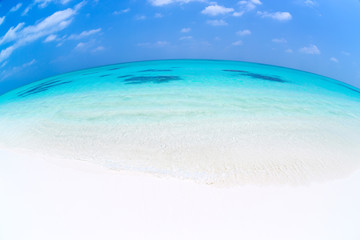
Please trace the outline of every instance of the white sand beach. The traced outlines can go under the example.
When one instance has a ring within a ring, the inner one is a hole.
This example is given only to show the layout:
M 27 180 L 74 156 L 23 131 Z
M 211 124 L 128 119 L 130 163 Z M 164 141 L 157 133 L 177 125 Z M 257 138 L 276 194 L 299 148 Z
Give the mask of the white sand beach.
M 302 185 L 256 185 L 250 184 L 242 186 L 220 187 L 196 183 L 190 181 L 128 172 L 110 170 L 94 164 L 79 161 L 53 160 L 27 153 L 17 154 L 8 152 L 3 149 L 0 154 L 0 240 L 24 239 L 28 240 L 99 239 L 113 240 L 124 239 L 254 239 L 330 240 L 334 239 L 360 240 L 360 204 L 360 171 L 356 171 L 349 176 L 340 179 Z

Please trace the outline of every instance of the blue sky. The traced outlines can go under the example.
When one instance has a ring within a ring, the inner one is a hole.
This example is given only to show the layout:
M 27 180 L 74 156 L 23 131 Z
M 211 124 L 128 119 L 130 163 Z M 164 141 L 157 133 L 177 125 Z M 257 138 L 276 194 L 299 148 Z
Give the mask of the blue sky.
M 356 0 L 337 1 L 333 0 L 288 0 L 281 1 L 259 0 L 241 0 L 237 1 L 223 0 L 214 1 L 200 0 L 66 0 L 40 0 L 24 1 L 2 0 L 0 4 L 0 94 L 8 90 L 33 81 L 64 72 L 101 65 L 140 60 L 188 58 L 242 60 L 284 66 L 312 72 L 331 77 L 360 87 L 360 1 Z

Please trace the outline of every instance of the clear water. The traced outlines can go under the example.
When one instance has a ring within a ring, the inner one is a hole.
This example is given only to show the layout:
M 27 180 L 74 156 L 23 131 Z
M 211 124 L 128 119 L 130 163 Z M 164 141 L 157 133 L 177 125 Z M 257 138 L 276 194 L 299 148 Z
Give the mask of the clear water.
M 137 171 L 197 180 L 209 183 L 219 183 L 278 182 L 295 183 L 334 178 L 348 175 L 360 166 L 360 89 L 322 76 L 286 68 L 243 62 L 195 60 L 169 60 L 128 63 L 100 67 L 63 74 L 32 83 L 0 96 L 0 148 L 31 151 L 51 157 L 90 161 L 115 169 Z

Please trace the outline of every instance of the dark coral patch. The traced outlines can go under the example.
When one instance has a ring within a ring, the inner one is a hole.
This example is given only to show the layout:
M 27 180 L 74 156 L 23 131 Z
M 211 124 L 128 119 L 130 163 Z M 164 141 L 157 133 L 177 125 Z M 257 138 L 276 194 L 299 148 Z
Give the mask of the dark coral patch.
M 164 83 L 172 81 L 176 81 L 181 80 L 181 78 L 177 76 L 135 76 L 137 77 L 133 77 L 125 79 L 126 84 L 134 84 L 151 83 Z
M 349 90 L 354 91 L 352 92 L 360 93 L 360 90 L 358 89 L 352 88 L 354 87 L 347 86 L 343 84 L 339 83 L 335 83 L 338 85 L 348 89 Z
M 124 67 L 114 67 L 116 68 L 112 68 L 108 69 L 110 71 L 114 71 L 122 68 Z
M 224 69 L 226 70 L 224 70 L 222 71 L 229 72 L 243 73 L 248 73 L 248 71 L 240 70 Z
M 90 75 L 98 73 L 96 72 L 90 72 L 89 73 L 85 73 L 81 74 L 85 76 L 86 75 Z
M 137 72 L 169 72 L 173 70 L 170 69 L 148 69 L 139 71 Z
M 67 84 L 72 82 L 73 81 L 69 81 L 63 82 L 59 80 L 53 80 L 55 81 L 51 81 L 39 84 L 30 88 L 30 89 L 23 91 L 19 92 L 17 95 L 20 97 L 24 97 L 38 93 L 45 91 L 46 91 L 51 88 L 61 85 Z
M 282 83 L 286 82 L 286 81 L 278 77 L 271 76 L 265 75 L 254 73 L 252 73 L 248 71 L 242 70 L 226 69 L 222 71 L 236 73 L 238 73 L 242 75 L 243 76 L 247 76 L 253 78 L 264 80 L 276 82 L 280 82 Z
M 110 74 L 105 74 L 103 75 L 98 76 L 100 77 L 106 77 L 112 75 Z
M 134 75 L 123 75 L 121 76 L 116 77 L 118 78 L 123 78 L 132 77 Z
M 286 81 L 280 78 L 276 77 L 274 77 L 266 75 L 259 74 L 253 73 L 244 73 L 246 74 L 242 74 L 242 75 L 251 77 L 252 78 L 264 80 L 268 81 L 277 82 L 285 83 Z

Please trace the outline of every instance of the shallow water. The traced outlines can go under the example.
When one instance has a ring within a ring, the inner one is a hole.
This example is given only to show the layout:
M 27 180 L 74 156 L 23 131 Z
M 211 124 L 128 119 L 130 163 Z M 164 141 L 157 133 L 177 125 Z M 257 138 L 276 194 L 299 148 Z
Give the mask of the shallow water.
M 191 60 L 168 60 L 129 63 L 106 66 L 63 74 L 32 83 L 0 96 L 0 148 L 29 150 L 49 156 L 94 162 L 115 169 L 124 169 L 197 180 L 202 182 L 219 184 L 236 183 L 303 183 L 342 177 L 347 175 L 359 168 L 360 120 L 360 89 L 322 76 L 296 70 L 246 62 Z

